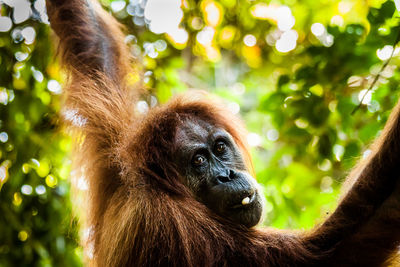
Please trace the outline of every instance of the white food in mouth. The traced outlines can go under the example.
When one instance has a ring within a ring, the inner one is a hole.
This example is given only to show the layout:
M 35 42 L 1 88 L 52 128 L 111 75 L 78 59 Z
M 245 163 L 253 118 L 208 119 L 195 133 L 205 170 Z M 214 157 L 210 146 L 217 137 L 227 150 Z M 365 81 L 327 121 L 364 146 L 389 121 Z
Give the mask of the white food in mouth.
M 248 197 L 244 198 L 242 201 L 242 205 L 246 205 L 250 203 L 250 198 Z

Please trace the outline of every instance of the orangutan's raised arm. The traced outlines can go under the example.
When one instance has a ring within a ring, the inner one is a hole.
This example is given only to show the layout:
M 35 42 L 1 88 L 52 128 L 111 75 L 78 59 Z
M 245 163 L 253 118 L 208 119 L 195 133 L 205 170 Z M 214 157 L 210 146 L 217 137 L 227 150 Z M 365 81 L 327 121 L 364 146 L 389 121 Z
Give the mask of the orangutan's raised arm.
M 97 1 L 85 0 L 47 0 L 46 4 L 51 26 L 58 37 L 59 43 L 58 53 L 61 57 L 62 68 L 66 71 L 67 77 L 63 90 L 65 102 L 63 108 L 64 119 L 69 128 L 74 130 L 77 150 L 74 159 L 74 176 L 86 178 L 90 187 L 88 214 L 88 226 L 98 233 L 102 227 L 101 218 L 109 207 L 111 198 L 114 193 L 123 182 L 120 175 L 123 168 L 118 158 L 122 136 L 130 129 L 139 90 L 130 90 L 133 84 L 128 84 L 127 76 L 131 71 L 131 56 L 124 41 L 124 35 L 121 30 L 120 24 L 109 14 L 103 10 Z
M 119 83 L 125 76 L 129 70 L 130 58 L 127 48 L 124 42 L 124 36 L 120 30 L 120 26 L 112 16 L 103 10 L 97 1 L 85 0 L 51 0 L 47 2 L 47 9 L 51 26 L 59 38 L 61 55 L 65 66 L 85 74 L 93 75 L 97 71 L 103 73 L 114 82 Z

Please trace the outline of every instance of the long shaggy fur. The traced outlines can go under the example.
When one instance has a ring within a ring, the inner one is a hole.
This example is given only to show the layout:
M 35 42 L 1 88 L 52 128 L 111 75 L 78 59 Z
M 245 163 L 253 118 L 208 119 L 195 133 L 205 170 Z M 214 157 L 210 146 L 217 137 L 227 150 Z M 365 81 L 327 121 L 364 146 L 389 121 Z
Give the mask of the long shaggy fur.
M 365 162 L 361 162 L 349 178 L 348 186 L 335 212 L 312 231 L 306 233 L 254 228 L 248 229 L 220 218 L 195 199 L 186 187 L 181 183 L 175 166 L 170 160 L 174 155 L 176 129 L 188 119 L 199 119 L 226 129 L 233 137 L 245 157 L 249 170 L 252 170 L 250 155 L 246 147 L 245 130 L 240 120 L 205 93 L 196 92 L 178 96 L 165 105 L 151 109 L 147 114 L 136 112 L 135 105 L 141 92 L 140 87 L 132 88 L 125 77 L 132 72 L 129 53 L 125 45 L 120 25 L 95 2 L 82 0 L 48 0 L 47 4 L 51 25 L 60 39 L 60 54 L 69 78 L 65 87 L 65 106 L 66 122 L 77 134 L 77 151 L 74 161 L 89 183 L 88 225 L 92 228 L 88 243 L 94 247 L 93 258 L 88 260 L 95 266 L 327 266 L 377 266 L 396 262 L 395 253 L 400 240 L 399 185 L 400 158 L 399 107 L 395 110 L 381 137 L 373 147 L 373 153 Z

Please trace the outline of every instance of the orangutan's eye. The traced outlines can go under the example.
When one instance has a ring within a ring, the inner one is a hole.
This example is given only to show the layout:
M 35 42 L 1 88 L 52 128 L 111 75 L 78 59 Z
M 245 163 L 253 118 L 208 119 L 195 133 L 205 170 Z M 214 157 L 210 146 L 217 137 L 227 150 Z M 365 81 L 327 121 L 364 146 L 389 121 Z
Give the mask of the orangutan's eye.
M 215 151 L 219 154 L 223 154 L 221 153 L 225 152 L 226 148 L 226 144 L 224 142 L 220 141 L 218 142 L 217 142 L 215 146 Z
M 203 155 L 199 154 L 198 154 L 194 156 L 192 161 L 194 165 L 199 166 L 203 164 L 206 160 L 206 159 Z

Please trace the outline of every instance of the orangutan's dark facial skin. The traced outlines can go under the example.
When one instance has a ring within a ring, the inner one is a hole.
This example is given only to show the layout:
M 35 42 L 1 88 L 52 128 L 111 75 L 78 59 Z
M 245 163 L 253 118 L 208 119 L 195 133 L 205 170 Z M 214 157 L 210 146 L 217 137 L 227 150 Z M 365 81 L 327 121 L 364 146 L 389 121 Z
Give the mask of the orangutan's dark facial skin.
M 218 128 L 206 122 L 198 120 L 194 121 L 188 120 L 177 130 L 176 141 L 176 154 L 177 166 L 181 166 L 179 170 L 183 178 L 183 182 L 187 185 L 199 201 L 203 203 L 213 211 L 219 215 L 247 227 L 251 227 L 259 223 L 262 217 L 263 201 L 262 195 L 255 180 L 248 172 L 246 168 L 241 154 L 237 146 L 231 136 L 224 129 Z

